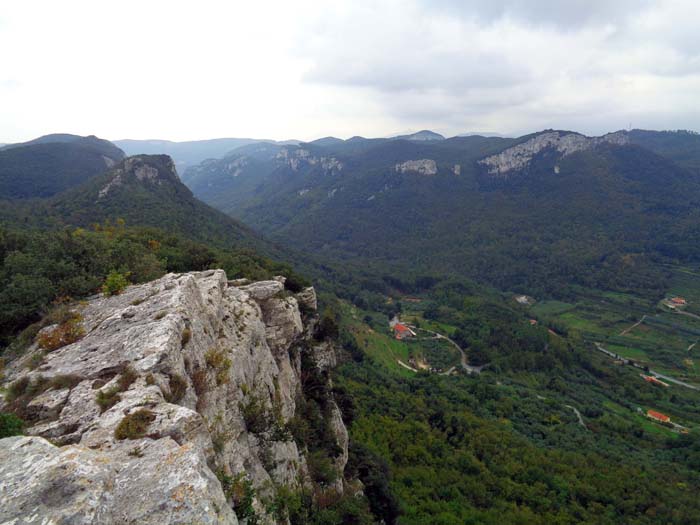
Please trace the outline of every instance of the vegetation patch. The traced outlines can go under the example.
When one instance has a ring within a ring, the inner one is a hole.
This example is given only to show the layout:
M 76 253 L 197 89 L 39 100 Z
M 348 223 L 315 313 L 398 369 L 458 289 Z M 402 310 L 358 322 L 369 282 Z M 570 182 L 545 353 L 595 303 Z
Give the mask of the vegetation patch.
M 185 328 L 182 333 L 181 336 L 181 344 L 184 348 L 191 339 L 192 333 L 190 328 Z
M 107 276 L 102 286 L 102 291 L 105 296 L 111 296 L 120 294 L 129 284 L 126 276 L 120 273 L 115 270 L 111 270 Z
M 228 371 L 232 365 L 230 358 L 227 357 L 223 349 L 218 349 L 210 348 L 205 355 L 205 360 L 208 366 L 216 371 L 216 375 L 215 375 L 217 386 L 229 382 Z
M 41 375 L 31 378 L 28 376 L 24 376 L 10 384 L 7 389 L 5 399 L 7 403 L 6 409 L 20 418 L 30 422 L 36 422 L 37 416 L 28 412 L 28 406 L 30 402 L 40 394 L 48 390 L 55 389 L 53 390 L 71 389 L 84 379 L 80 376 L 69 374 L 71 375 L 59 375 L 49 378 Z
M 164 396 L 166 400 L 170 403 L 177 403 L 185 396 L 188 384 L 185 378 L 178 374 L 174 374 L 169 377 L 169 392 Z
M 259 524 L 259 519 L 254 511 L 253 503 L 255 496 L 255 491 L 250 480 L 243 472 L 235 476 L 230 476 L 220 471 L 216 474 L 220 481 L 225 495 L 232 502 L 235 513 L 239 520 L 251 525 Z
M 115 385 L 105 390 L 99 390 L 96 395 L 96 401 L 102 412 L 104 412 L 116 404 L 121 401 L 120 393 L 126 391 L 133 383 L 137 379 L 138 375 L 129 364 L 127 365 L 120 376 Z
M 71 317 L 67 319 L 51 330 L 47 330 L 39 334 L 38 341 L 38 345 L 42 348 L 48 351 L 53 351 L 60 348 L 78 341 L 85 335 L 85 331 L 81 323 L 83 319 L 79 313 L 74 312 Z
M 147 409 L 139 409 L 123 418 L 114 431 L 114 436 L 116 440 L 133 439 L 139 439 L 145 437 L 149 426 L 155 419 L 155 414 L 151 411 Z
M 248 431 L 255 434 L 262 434 L 268 431 L 271 427 L 272 423 L 268 408 L 261 396 L 255 394 L 248 396 L 246 401 L 239 404 L 239 407 Z
M 17 435 L 21 435 L 24 427 L 24 421 L 12 413 L 0 413 L 0 439 Z

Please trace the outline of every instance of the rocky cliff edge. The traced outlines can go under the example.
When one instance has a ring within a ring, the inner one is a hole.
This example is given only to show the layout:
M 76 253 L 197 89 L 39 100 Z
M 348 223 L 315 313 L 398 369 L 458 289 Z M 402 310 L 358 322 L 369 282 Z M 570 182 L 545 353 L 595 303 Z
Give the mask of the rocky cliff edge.
M 270 521 L 262 501 L 283 486 L 293 490 L 310 482 L 304 444 L 294 439 L 288 429 L 295 416 L 303 389 L 304 361 L 322 372 L 333 345 L 312 338 L 317 298 L 312 287 L 294 295 L 286 290 L 282 279 L 252 283 L 229 281 L 222 270 L 168 275 L 154 282 L 128 287 L 121 295 L 94 298 L 75 306 L 74 317 L 82 339 L 48 352 L 35 343 L 23 359 L 11 363 L 6 374 L 6 391 L 0 410 L 17 412 L 28 422 L 27 435 L 0 440 L 0 523 L 129 523 L 234 524 L 239 522 L 241 493 L 252 487 L 255 495 L 245 512 L 256 512 L 263 522 Z M 327 399 L 327 415 L 339 451 L 333 463 L 340 477 L 331 490 L 343 491 L 342 472 L 347 460 L 347 433 L 334 400 Z M 37 340 L 50 341 L 58 326 L 46 327 Z

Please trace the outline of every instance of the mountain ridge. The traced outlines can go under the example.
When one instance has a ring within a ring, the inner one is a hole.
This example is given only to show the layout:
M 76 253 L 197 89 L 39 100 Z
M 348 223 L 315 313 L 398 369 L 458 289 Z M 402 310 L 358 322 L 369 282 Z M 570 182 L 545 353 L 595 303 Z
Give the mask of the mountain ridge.
M 44 136 L 25 143 L 8 145 L 0 150 L 0 199 L 24 199 L 38 197 L 49 197 L 82 183 L 91 177 L 107 170 L 125 157 L 124 152 L 109 142 L 94 136 L 82 137 L 64 134 Z
M 595 138 L 570 131 L 545 130 L 514 139 L 472 136 L 430 142 L 378 139 L 358 139 L 321 147 L 311 144 L 279 147 L 252 154 L 243 151 L 188 171 L 185 181 L 196 195 L 258 229 L 277 243 L 293 238 L 296 246 L 337 259 L 351 260 L 400 273 L 413 266 L 429 271 L 484 280 L 502 289 L 539 290 L 543 295 L 567 293 L 571 279 L 615 286 L 622 285 L 612 268 L 619 266 L 626 251 L 647 251 L 661 224 L 667 225 L 669 234 L 661 252 L 689 258 L 699 256 L 684 239 L 698 236 L 690 218 L 697 216 L 698 182 L 684 166 L 637 143 L 635 136 L 623 131 Z M 543 236 L 548 240 L 536 266 L 528 270 L 521 266 L 528 258 L 528 239 Z M 518 160 L 517 164 L 504 163 L 505 178 L 493 176 L 484 160 L 500 156 Z M 560 229 L 565 217 L 584 226 L 575 233 Z M 641 258 L 639 278 L 653 266 L 649 259 Z M 595 241 L 595 231 L 603 229 L 605 241 Z

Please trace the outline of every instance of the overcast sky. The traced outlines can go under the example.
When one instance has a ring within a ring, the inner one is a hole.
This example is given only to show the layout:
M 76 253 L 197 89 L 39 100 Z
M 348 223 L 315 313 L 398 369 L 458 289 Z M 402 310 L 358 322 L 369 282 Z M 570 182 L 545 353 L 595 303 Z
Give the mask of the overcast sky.
M 662 129 L 700 129 L 700 0 L 476 0 L 220 1 L 145 1 L 1 0 L 0 17 L 0 142 L 22 141 L 51 132 L 94 134 L 108 139 L 137 138 L 184 140 L 219 137 L 292 138 L 307 140 L 324 136 L 382 136 L 428 128 L 449 135 L 478 130 L 513 135 L 549 128 L 574 129 L 591 135 L 631 127 Z

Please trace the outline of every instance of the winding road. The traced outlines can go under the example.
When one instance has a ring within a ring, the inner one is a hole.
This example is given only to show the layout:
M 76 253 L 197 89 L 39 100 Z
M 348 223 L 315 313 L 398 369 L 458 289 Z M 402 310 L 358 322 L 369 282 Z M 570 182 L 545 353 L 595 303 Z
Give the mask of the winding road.
M 623 361 L 627 364 L 629 364 L 645 371 L 645 367 L 629 359 L 624 358 L 621 356 L 604 348 L 600 342 L 593 342 L 597 350 L 614 359 L 618 359 Z M 653 370 L 649 369 L 648 374 L 657 378 L 694 390 L 700 390 L 700 388 L 696 386 L 657 372 Z
M 418 328 L 418 330 L 433 334 L 435 339 L 444 339 L 452 345 L 459 351 L 461 356 L 460 363 L 463 369 L 470 374 L 478 374 L 488 365 L 475 366 L 469 365 L 466 354 L 462 348 L 454 341 L 445 335 L 423 328 Z M 442 374 L 446 375 L 456 367 L 452 367 L 451 369 Z

